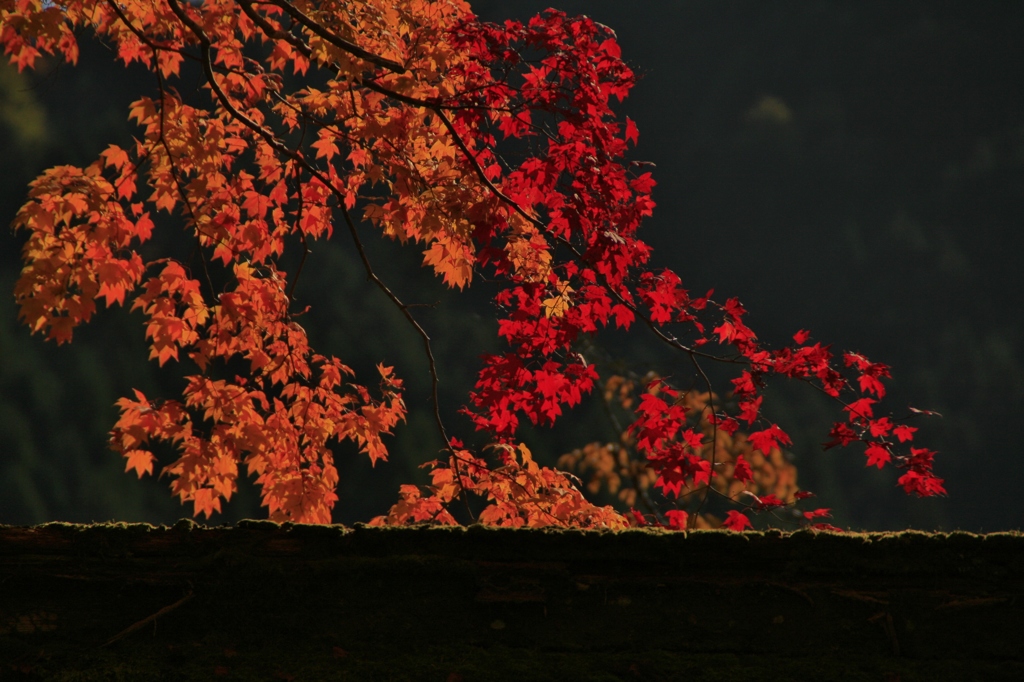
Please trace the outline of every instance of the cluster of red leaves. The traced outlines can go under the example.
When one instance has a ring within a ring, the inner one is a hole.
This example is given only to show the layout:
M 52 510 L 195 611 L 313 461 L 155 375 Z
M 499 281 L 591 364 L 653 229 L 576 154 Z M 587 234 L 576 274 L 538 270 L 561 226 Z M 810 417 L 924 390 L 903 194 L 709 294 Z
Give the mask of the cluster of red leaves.
M 612 374 L 605 383 L 604 404 L 614 424 L 629 424 L 614 443 L 595 442 L 562 456 L 558 464 L 587 478 L 586 489 L 595 495 L 604 487 L 632 510 L 627 517 L 633 525 L 658 525 L 673 528 L 750 528 L 748 513 L 770 512 L 779 522 L 832 528 L 814 520 L 828 515 L 829 509 L 798 511 L 795 506 L 812 495 L 798 489 L 796 469 L 779 447 L 772 447 L 767 455 L 757 449 L 747 433 L 718 429 L 711 406 L 721 402 L 716 394 L 694 390 L 680 391 L 670 387 L 663 378 L 650 374 L 642 380 Z M 681 449 L 675 458 L 662 455 L 646 458 L 651 443 L 640 441 L 652 435 L 635 415 L 647 412 L 655 403 L 676 417 L 685 414 L 686 431 L 676 437 Z M 734 508 L 725 510 L 725 516 L 708 510 L 708 501 L 721 509 L 723 501 Z M 691 477 L 682 476 L 680 460 L 694 473 Z M 642 402 L 637 407 L 637 396 L 643 389 Z
M 486 356 L 465 412 L 498 446 L 493 469 L 451 439 L 447 460 L 431 463 L 433 483 L 426 492 L 406 485 L 386 522 L 453 521 L 449 505 L 472 492 L 488 502 L 479 520 L 492 524 L 622 527 L 624 516 L 586 503 L 567 474 L 537 465 L 516 437 L 521 423 L 550 424 L 594 388 L 598 373 L 573 348 L 580 339 L 611 325 L 627 330 L 639 321 L 692 362 L 726 360 L 744 367 L 732 385 L 739 409 L 732 414 L 710 398 L 705 418 L 713 433 L 694 430 L 674 388 L 658 383 L 641 396 L 631 432 L 665 496 L 712 483 L 708 460 L 697 454 L 721 432 L 732 436 L 745 420 L 753 450 L 767 457 L 790 441 L 780 427 L 762 418 L 760 389 L 771 374 L 813 382 L 838 400 L 853 394 L 831 435 L 833 445 L 865 444 L 869 465 L 895 464 L 908 470 L 899 481 L 907 491 L 926 496 L 943 492 L 928 449 L 899 453 L 895 444 L 912 440 L 914 429 L 872 413 L 889 369 L 851 353 L 837 364 L 827 346 L 809 345 L 804 331 L 785 349 L 766 349 L 746 323 L 740 302 L 693 298 L 673 272 L 649 270 L 650 248 L 635 235 L 642 219 L 651 214 L 653 180 L 642 164 L 625 162 L 627 147 L 639 138 L 632 120 L 619 121 L 611 105 L 627 96 L 635 80 L 611 31 L 587 18 L 547 11 L 526 23 L 483 24 L 461 0 L 268 0 L 143 1 L 9 0 L 0 6 L 0 43 L 21 70 L 46 53 L 77 60 L 76 29 L 87 28 L 114 47 L 124 64 L 138 61 L 156 74 L 158 97 L 139 99 L 129 113 L 142 132 L 133 150 L 111 147 L 89 168 L 53 168 L 37 180 L 15 224 L 29 233 L 17 295 L 25 323 L 62 343 L 93 314 L 96 297 L 142 310 L 152 354 L 160 363 L 188 358 L 196 365 L 179 402 L 126 397 L 111 442 L 138 474 L 153 472 L 152 439 L 175 445 L 180 457 L 165 467 L 175 493 L 208 515 L 233 493 L 239 463 L 257 477 L 272 518 L 320 522 L 329 520 L 337 479 L 329 441 L 351 438 L 375 461 L 387 456 L 382 440 L 404 415 L 400 381 L 382 366 L 380 395 L 374 398 L 338 359 L 313 353 L 291 310 L 289 275 L 276 266 L 290 234 L 306 241 L 330 237 L 337 224 L 345 225 L 371 276 L 422 333 L 407 307 L 377 278 L 364 253 L 351 213 L 357 211 L 389 238 L 421 245 L 425 263 L 452 287 L 465 288 L 480 271 L 502 283 L 496 301 L 506 353 Z M 150 211 L 176 213 L 198 241 L 202 273 L 171 259 L 143 260 L 139 248 L 154 230 Z M 208 108 L 187 104 L 168 84 L 188 61 L 202 70 L 212 100 Z M 736 530 L 750 524 L 744 513 L 733 510 L 723 524 Z M 226 364 L 247 362 L 247 377 L 231 376 Z M 289 73 L 315 76 L 291 91 Z M 671 526 L 684 525 L 677 509 L 667 515 Z M 708 350 L 714 341 L 729 348 L 720 356 Z M 743 459 L 735 461 L 736 479 L 746 476 Z

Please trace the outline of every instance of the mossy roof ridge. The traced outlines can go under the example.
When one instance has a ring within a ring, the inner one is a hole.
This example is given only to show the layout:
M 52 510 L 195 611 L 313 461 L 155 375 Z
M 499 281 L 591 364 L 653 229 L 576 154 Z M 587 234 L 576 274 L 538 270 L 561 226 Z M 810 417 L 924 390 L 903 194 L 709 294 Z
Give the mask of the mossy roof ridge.
M 22 531 L 64 531 L 77 532 L 101 530 L 136 535 L 154 532 L 224 532 L 234 530 L 261 530 L 269 532 L 282 532 L 296 538 L 323 538 L 356 535 L 379 536 L 475 537 L 479 534 L 495 534 L 507 537 L 620 538 L 700 539 L 704 541 L 748 543 L 760 540 L 811 539 L 840 539 L 848 543 L 861 544 L 899 542 L 1024 542 L 1024 530 L 1005 530 L 993 532 L 973 532 L 966 530 L 938 531 L 912 529 L 871 531 L 838 531 L 810 529 L 786 530 L 775 529 L 734 531 L 726 530 L 689 530 L 681 531 L 655 527 L 603 530 L 553 527 L 529 528 L 494 527 L 477 524 L 467 525 L 429 525 L 373 526 L 360 522 L 350 526 L 339 524 L 278 523 L 263 519 L 245 519 L 233 525 L 211 525 L 183 518 L 172 525 L 111 521 L 91 523 L 76 523 L 65 521 L 52 521 L 35 525 L 0 525 L 0 534 Z

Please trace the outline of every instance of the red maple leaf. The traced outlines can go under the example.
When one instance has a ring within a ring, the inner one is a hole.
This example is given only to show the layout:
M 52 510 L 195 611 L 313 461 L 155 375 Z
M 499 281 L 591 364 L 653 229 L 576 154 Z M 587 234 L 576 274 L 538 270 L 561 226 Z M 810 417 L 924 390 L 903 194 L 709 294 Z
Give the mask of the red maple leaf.
M 737 457 L 733 474 L 734 478 L 738 481 L 745 483 L 752 479 L 752 470 L 742 454 Z
M 626 119 L 626 125 L 625 138 L 627 142 L 637 143 L 639 135 L 638 129 L 634 121 L 628 117 Z
M 917 431 L 917 427 L 913 427 L 905 425 L 899 425 L 894 428 L 893 433 L 901 443 L 913 440 L 913 433 Z
M 751 521 L 745 514 L 731 509 L 727 514 L 725 519 L 722 524 L 723 527 L 733 531 L 739 532 L 744 530 L 753 528 Z
M 867 466 L 875 466 L 880 469 L 891 461 L 891 455 L 887 448 L 878 443 L 872 442 L 866 448 L 866 455 L 868 459 Z
M 786 445 L 791 444 L 791 439 L 778 425 L 772 424 L 769 428 L 749 434 L 748 438 L 753 445 L 755 449 L 768 456 L 774 448 L 779 447 L 779 444 Z
M 872 405 L 877 401 L 869 398 L 861 398 L 850 403 L 844 410 L 849 412 L 849 422 L 865 421 L 869 419 L 873 416 Z
M 688 516 L 686 511 L 674 509 L 666 512 L 665 515 L 669 522 L 669 527 L 676 530 L 685 530 L 687 526 Z

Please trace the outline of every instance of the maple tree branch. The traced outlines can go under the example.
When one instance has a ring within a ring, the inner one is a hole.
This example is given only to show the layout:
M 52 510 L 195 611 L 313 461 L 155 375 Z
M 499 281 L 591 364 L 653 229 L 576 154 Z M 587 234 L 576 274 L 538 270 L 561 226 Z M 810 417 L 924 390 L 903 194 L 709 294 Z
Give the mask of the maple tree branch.
M 435 112 L 471 164 L 477 176 L 497 198 L 509 206 L 518 214 L 537 227 L 548 233 L 547 226 L 539 219 L 528 214 L 519 204 L 508 197 L 491 181 L 487 177 L 452 123 L 437 106 L 427 105 Z M 700 351 L 685 345 L 674 336 L 666 334 L 645 314 L 635 305 L 626 300 L 621 293 L 610 286 L 602 273 L 605 283 L 605 288 L 619 302 L 628 308 L 647 325 L 657 337 L 672 346 L 689 354 L 691 359 L 696 355 L 724 363 L 746 365 L 742 361 Z M 569 241 L 556 235 L 550 236 L 557 242 L 568 248 L 581 263 L 587 264 L 587 260 Z M 365 84 L 372 89 L 371 84 Z M 383 87 L 378 90 L 384 92 Z
M 438 376 L 429 336 L 408 309 L 377 275 L 369 262 L 354 224 L 345 206 L 345 197 L 323 173 L 309 163 L 301 153 L 290 149 L 268 130 L 257 124 L 237 109 L 220 87 L 215 78 L 210 57 L 211 43 L 202 28 L 189 18 L 175 0 L 168 0 L 172 10 L 192 31 L 200 42 L 203 55 L 203 68 L 212 89 L 226 110 L 244 125 L 263 137 L 271 147 L 300 164 L 325 185 L 339 200 L 339 204 L 369 278 L 380 288 L 399 309 L 422 338 L 426 351 L 432 383 L 432 394 L 435 422 L 446 447 L 454 458 L 455 453 L 440 415 L 438 395 Z M 467 512 L 473 517 L 466 497 Z M 465 493 L 460 480 L 460 489 Z
M 479 179 L 484 183 L 493 194 L 503 202 L 510 206 L 513 210 L 539 229 L 546 231 L 546 225 L 537 218 L 528 214 L 521 206 L 506 195 L 490 181 L 462 138 L 455 129 L 453 124 L 439 107 L 433 107 L 436 114 L 449 131 L 457 145 L 470 162 Z
M 714 407 L 713 388 L 709 378 L 697 360 L 696 356 L 708 357 L 717 361 L 730 361 L 687 347 L 672 336 L 666 335 L 649 317 L 638 310 L 636 306 L 630 303 L 613 287 L 606 281 L 605 288 L 612 293 L 621 304 L 625 305 L 636 315 L 641 318 L 654 333 L 665 342 L 687 353 L 698 372 L 702 377 L 708 389 L 710 407 L 714 417 Z M 546 232 L 546 226 L 538 219 L 526 213 L 524 209 L 504 194 L 487 178 L 475 157 L 455 129 L 453 124 L 439 108 L 433 108 L 436 114 L 444 124 L 461 150 L 472 165 L 477 175 L 499 199 L 509 205 L 524 218 Z M 717 419 L 714 420 L 712 438 L 711 476 L 713 476 L 716 455 L 717 433 Z M 554 239 L 566 245 L 577 258 L 585 263 L 583 256 L 569 241 L 557 235 L 552 235 Z M 706 493 L 698 506 L 694 519 L 707 500 Z
M 303 247 L 303 254 L 287 294 L 290 303 L 293 299 L 294 292 L 304 267 L 307 257 L 311 251 L 308 245 L 305 232 L 300 229 L 299 232 Z M 296 224 L 301 225 L 305 203 L 303 200 L 301 190 L 301 172 L 297 163 L 293 166 L 295 170 L 296 194 L 298 198 L 298 205 L 296 219 Z M 305 125 L 304 125 L 298 146 L 301 147 L 302 143 L 305 138 Z
M 548 232 L 547 227 L 541 220 L 528 214 L 520 205 L 502 192 L 489 180 L 476 159 L 458 133 L 451 122 L 438 105 L 420 104 L 433 110 L 448 130 L 456 144 L 470 162 L 477 176 L 497 198 L 509 206 L 522 217 L 539 229 Z M 633 304 L 629 302 L 605 280 L 605 287 L 620 303 L 628 308 L 648 326 L 658 337 L 671 346 L 688 353 L 692 359 L 696 355 L 721 362 L 744 364 L 740 361 L 724 358 L 696 350 L 681 343 L 673 336 L 665 334 L 648 316 L 644 314 Z M 568 247 L 581 263 L 586 264 L 586 260 L 571 242 L 557 235 L 551 235 L 555 240 Z M 363 83 L 368 87 L 386 93 L 383 88 L 374 88 L 372 83 Z M 401 99 L 416 101 L 394 93 L 389 93 Z
M 376 83 L 371 77 L 360 82 L 364 87 L 411 106 L 423 107 L 435 111 L 452 134 L 456 142 L 475 166 L 477 173 L 488 186 L 490 190 L 503 199 L 526 219 L 539 227 L 544 227 L 538 220 L 524 213 L 520 207 L 506 197 L 486 178 L 475 159 L 470 153 L 462 139 L 455 131 L 450 121 L 443 114 L 442 110 L 481 109 L 504 111 L 511 113 L 511 109 L 496 108 L 479 105 L 448 105 L 412 97 L 395 92 Z M 289 32 L 276 29 L 253 9 L 251 1 L 238 0 L 243 11 L 270 38 L 286 41 L 307 58 L 312 58 L 312 50 L 308 45 Z M 334 128 L 328 122 L 318 121 L 323 127 Z M 316 119 L 309 112 L 301 111 L 304 116 Z
M 711 456 L 710 460 L 711 468 L 708 481 L 705 492 L 698 505 L 694 513 L 694 520 L 698 515 L 706 502 L 712 487 L 711 483 L 715 475 L 714 467 L 715 468 L 717 453 L 717 441 L 718 419 L 715 408 L 713 387 L 709 378 L 701 366 L 692 352 L 689 356 L 695 368 L 702 378 L 708 391 L 708 406 L 710 409 L 713 420 L 712 425 L 711 444 Z M 693 522 L 695 527 L 695 519 Z
M 300 237 L 303 247 L 303 253 L 300 262 L 288 291 L 287 296 L 290 302 L 292 302 L 294 298 L 294 292 L 302 272 L 308 256 L 312 252 L 308 245 L 305 233 L 300 231 Z
M 446 444 L 450 441 L 440 416 L 438 401 L 438 389 L 439 379 L 436 369 L 436 362 L 432 352 L 429 336 L 409 310 L 409 306 L 403 303 L 400 299 L 380 278 L 374 270 L 363 245 L 354 222 L 347 208 L 341 205 L 340 209 L 353 240 L 368 277 L 393 303 L 399 309 L 423 340 L 425 353 L 427 357 L 432 381 L 432 397 L 436 424 Z
M 633 448 L 621 443 L 622 438 L 626 433 L 628 429 L 623 427 L 621 422 L 613 410 L 612 405 L 606 394 L 602 396 L 602 405 L 607 418 L 611 421 L 613 430 L 620 439 L 619 447 L 625 451 L 629 462 L 640 461 L 640 455 L 634 455 Z M 643 504 L 651 514 L 660 520 L 660 515 L 656 505 L 647 491 L 641 485 L 639 473 L 630 466 L 625 472 L 632 481 L 633 487 Z M 631 374 L 636 375 L 632 370 L 626 370 Z
M 168 4 L 172 11 L 179 19 L 193 34 L 199 42 L 202 55 L 199 60 L 204 72 L 212 87 L 216 91 L 218 98 L 229 112 L 245 124 L 263 135 L 270 142 L 274 137 L 270 132 L 264 130 L 239 111 L 231 104 L 215 79 L 215 69 L 211 53 L 212 42 L 201 26 L 192 19 L 184 9 L 178 4 L 178 0 L 167 0 Z M 244 76 L 249 77 L 248 73 L 235 71 L 229 69 L 227 73 L 239 73 Z
M 461 105 L 453 104 L 445 104 L 416 98 L 396 92 L 377 83 L 371 76 L 359 83 L 364 87 L 409 105 L 428 108 L 437 111 L 441 109 L 450 111 L 468 109 L 484 109 L 490 111 L 503 111 L 507 113 L 512 113 L 511 109 L 474 104 Z M 244 0 L 237 0 L 244 13 L 271 39 L 282 40 L 290 44 L 308 59 L 312 58 L 312 49 L 304 42 L 292 33 L 276 28 L 254 10 L 251 2 Z M 459 92 L 460 97 L 474 90 Z M 402 68 L 403 73 L 408 69 Z M 484 89 L 481 85 L 478 89 Z
M 212 90 L 221 104 L 229 114 L 251 130 L 259 135 L 275 150 L 301 164 L 327 186 L 333 189 L 333 184 L 321 173 L 309 164 L 299 152 L 290 149 L 268 129 L 258 124 L 239 110 L 230 100 L 216 79 L 211 57 L 211 43 L 202 28 L 195 23 L 177 4 L 177 0 L 168 0 L 169 5 L 174 13 L 183 21 L 196 36 L 200 42 L 203 57 L 201 61 L 203 69 Z
M 245 0 L 237 0 L 238 3 L 242 10 L 269 38 L 277 40 L 283 40 L 287 42 L 297 49 L 306 59 L 311 58 L 312 54 L 312 50 L 296 36 L 289 32 L 284 30 L 275 28 L 266 18 L 254 10 L 252 6 L 253 3 Z
M 434 390 L 435 413 L 439 428 L 447 446 L 449 441 L 446 430 L 440 420 L 439 409 L 437 405 L 437 385 L 438 379 L 435 362 L 429 343 L 429 337 L 401 301 L 375 273 L 369 261 L 350 215 L 344 204 L 345 197 L 323 173 L 309 163 L 300 152 L 291 150 L 269 131 L 257 124 L 237 109 L 216 82 L 209 57 L 210 41 L 201 28 L 188 18 L 174 0 L 168 0 L 172 9 L 195 34 L 200 41 L 204 55 L 203 66 L 212 89 L 221 103 L 230 114 L 252 130 L 263 137 L 274 149 L 287 156 L 302 166 L 325 185 L 339 200 L 341 209 L 367 272 L 370 279 L 375 282 L 402 312 L 425 341 Z
M 359 58 L 395 73 L 406 73 L 407 69 L 401 64 L 392 60 L 370 53 L 357 45 L 329 31 L 319 23 L 314 21 L 295 6 L 285 0 L 270 0 L 272 4 L 281 8 L 301 24 L 314 33 L 333 45 Z
M 216 292 L 205 259 L 202 255 L 201 248 L 201 237 L 203 233 L 189 198 L 178 175 L 175 158 L 167 141 L 165 133 L 166 115 L 165 101 L 167 96 L 163 77 L 158 68 L 155 73 L 158 81 L 158 90 L 160 94 L 160 110 L 159 129 L 160 143 L 167 155 L 170 167 L 170 174 L 183 203 L 188 212 L 196 231 L 196 245 L 200 252 L 198 258 L 200 262 L 209 287 L 211 297 L 216 297 Z
M 478 178 L 496 197 L 515 211 L 519 215 L 539 229 L 548 232 L 546 224 L 536 217 L 529 214 L 516 202 L 503 193 L 486 175 L 477 160 L 444 112 L 445 107 L 439 104 L 413 98 L 393 92 L 371 81 L 364 81 L 363 86 L 411 105 L 425 107 L 433 110 L 448 130 L 456 144 L 471 164 Z M 662 340 L 671 346 L 688 353 L 692 358 L 696 355 L 720 362 L 746 364 L 739 361 L 702 352 L 683 344 L 673 336 L 665 334 L 652 320 L 626 299 L 605 281 L 606 287 L 619 302 L 627 307 L 638 317 Z M 580 262 L 586 264 L 582 254 L 567 240 L 557 235 L 551 235 L 555 240 L 568 247 Z
M 697 356 L 723 363 L 746 364 L 740 361 L 703 352 L 682 343 L 673 335 L 666 334 L 657 324 L 646 315 L 634 304 L 628 301 L 607 282 L 607 278 L 601 273 L 595 270 L 596 274 L 605 280 L 605 287 L 615 298 L 621 304 L 627 307 L 634 315 L 645 323 L 658 338 L 672 347 L 687 353 L 692 357 Z M 573 253 L 578 262 L 589 267 L 590 265 L 585 258 L 574 245 L 563 237 L 556 235 L 552 235 L 553 239 L 567 248 Z
M 185 58 L 193 60 L 197 60 L 196 56 L 187 52 L 180 48 L 170 46 L 165 44 L 161 45 L 154 41 L 135 26 L 123 12 L 115 0 L 106 0 L 108 4 L 121 21 L 137 38 L 155 52 L 162 50 L 176 53 Z
M 130 171 L 121 170 L 121 178 L 114 185 L 115 190 L 119 193 L 124 182 L 126 182 L 130 177 L 129 173 L 136 176 L 135 179 L 138 179 L 138 173 L 143 164 L 148 161 L 152 153 L 152 149 L 147 149 L 140 157 L 133 161 L 131 161 L 131 166 Z
M 378 93 L 397 100 L 408 105 L 426 108 L 435 111 L 483 110 L 510 113 L 514 112 L 513 108 L 476 104 L 446 104 L 440 99 L 422 99 L 399 93 L 381 85 L 372 78 L 363 79 L 359 84 Z M 476 90 L 483 90 L 482 86 L 478 88 L 462 91 L 451 97 L 463 96 Z

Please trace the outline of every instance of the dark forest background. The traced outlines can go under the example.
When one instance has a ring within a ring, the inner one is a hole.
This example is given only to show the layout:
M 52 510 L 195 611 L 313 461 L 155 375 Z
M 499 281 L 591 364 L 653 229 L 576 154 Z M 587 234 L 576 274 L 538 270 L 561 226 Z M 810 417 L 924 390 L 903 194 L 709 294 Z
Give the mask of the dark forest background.
M 1021 528 L 1024 515 L 1020 433 L 1024 420 L 1024 276 L 1020 275 L 1024 201 L 1024 4 L 1001 2 L 735 2 L 708 0 L 641 4 L 603 1 L 561 2 L 559 9 L 589 15 L 614 29 L 640 82 L 621 110 L 637 121 L 641 134 L 635 157 L 655 162 L 657 210 L 644 229 L 658 262 L 676 269 L 691 290 L 739 297 L 750 311 L 750 325 L 769 343 L 783 344 L 799 328 L 811 329 L 813 338 L 893 365 L 889 407 L 901 416 L 909 405 L 939 411 L 944 417 L 920 422 L 919 443 L 940 451 L 935 471 L 947 480 L 947 499 L 909 500 L 895 485 L 896 473 L 865 469 L 863 453 L 820 449 L 836 408 L 804 385 L 775 384 L 765 412 L 790 432 L 801 484 L 833 509 L 835 525 L 872 530 L 898 528 L 989 531 Z M 0 233 L 0 405 L 0 524 L 116 520 L 168 522 L 189 513 L 168 495 L 167 480 L 137 480 L 105 445 L 117 398 L 136 387 L 154 395 L 173 396 L 181 389 L 181 371 L 147 362 L 141 320 L 121 309 L 104 311 L 67 346 L 45 343 L 18 323 L 11 293 L 19 268 L 19 236 Z M 419 463 L 435 457 L 439 446 L 427 413 L 428 378 L 417 339 L 364 276 L 341 232 L 334 242 L 316 245 L 296 292 L 313 310 L 303 322 L 317 347 L 364 369 L 381 360 L 394 366 L 409 385 L 410 420 L 393 439 L 392 460 L 376 468 L 344 446 L 337 452 L 342 481 L 335 520 L 353 523 L 387 511 L 401 482 L 420 480 Z M 0 66 L 0 221 L 8 223 L 24 200 L 27 183 L 47 166 L 88 163 L 109 143 L 131 140 L 126 107 L 137 95 L 156 91 L 151 75 L 115 66 L 109 49 L 91 43 L 77 68 L 50 62 L 33 75 Z M 371 254 L 381 272 L 407 299 L 439 305 L 420 309 L 442 367 L 442 404 L 455 431 L 471 437 L 467 423 L 454 415 L 477 371 L 476 355 L 498 347 L 485 294 L 452 295 L 418 267 L 419 253 L 381 242 Z M 615 438 L 595 400 L 568 415 L 562 427 L 528 433 L 526 442 L 547 463 L 585 442 Z M 628 359 L 634 369 L 680 376 L 687 371 L 684 359 L 667 354 L 639 330 L 632 337 L 599 339 L 609 357 Z M 486 19 L 525 18 L 549 4 L 509 0 L 473 3 Z M 245 485 L 217 522 L 263 516 L 255 490 Z M 175 221 L 165 221 L 159 243 L 174 242 Z

